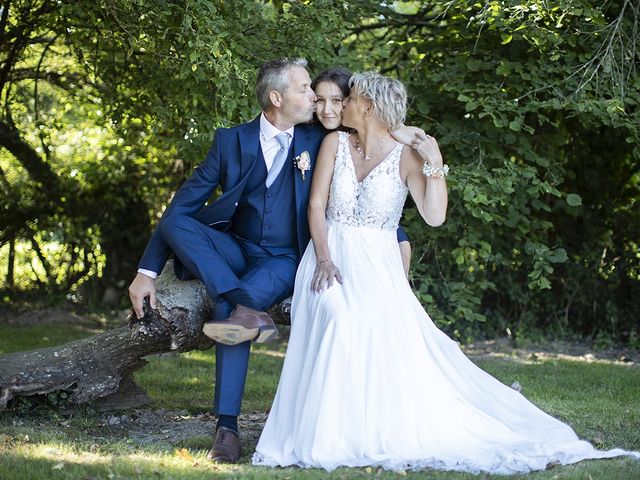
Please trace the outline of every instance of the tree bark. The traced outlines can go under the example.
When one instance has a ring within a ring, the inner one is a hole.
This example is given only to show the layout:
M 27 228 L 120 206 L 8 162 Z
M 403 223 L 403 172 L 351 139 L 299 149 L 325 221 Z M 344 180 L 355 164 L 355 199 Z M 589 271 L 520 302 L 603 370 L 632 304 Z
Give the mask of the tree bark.
M 59 346 L 0 355 L 0 411 L 5 410 L 16 397 L 53 394 L 53 398 L 64 398 L 64 407 L 72 407 L 90 402 L 96 409 L 125 408 L 142 405 L 148 401 L 145 392 L 133 382 L 133 372 L 146 364 L 145 356 L 166 352 L 184 352 L 196 349 L 209 349 L 215 342 L 202 334 L 202 325 L 211 318 L 212 304 L 201 281 L 178 281 L 173 274 L 173 265 L 170 260 L 156 282 L 157 294 L 157 308 L 154 312 L 145 305 L 145 317 L 139 321 L 130 313 L 128 325 Z M 269 311 L 278 323 L 288 324 L 290 303 L 286 300 Z
M 13 288 L 14 284 L 14 279 L 15 257 L 15 239 L 13 238 L 9 240 L 9 245 L 8 262 L 6 278 L 6 284 L 9 289 Z

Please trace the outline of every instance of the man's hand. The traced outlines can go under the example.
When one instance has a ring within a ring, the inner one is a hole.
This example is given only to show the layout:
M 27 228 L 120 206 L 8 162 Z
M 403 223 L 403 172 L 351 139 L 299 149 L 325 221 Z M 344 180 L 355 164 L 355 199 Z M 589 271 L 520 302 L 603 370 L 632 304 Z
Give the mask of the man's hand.
M 156 297 L 155 280 L 148 276 L 142 273 L 138 273 L 128 289 L 133 308 L 137 318 L 140 319 L 144 316 L 143 306 L 144 298 L 148 296 L 150 301 L 150 305 L 152 309 L 156 309 Z

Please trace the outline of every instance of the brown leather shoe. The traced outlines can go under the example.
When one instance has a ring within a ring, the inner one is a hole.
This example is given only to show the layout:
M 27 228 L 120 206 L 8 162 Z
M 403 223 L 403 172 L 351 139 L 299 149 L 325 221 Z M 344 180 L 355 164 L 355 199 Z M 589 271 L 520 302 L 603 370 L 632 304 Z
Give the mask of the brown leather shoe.
M 272 318 L 265 312 L 258 311 L 241 305 L 238 305 L 233 311 L 228 319 L 223 321 L 211 321 L 204 324 L 203 329 L 204 334 L 217 342 L 228 345 L 234 345 L 253 340 L 257 343 L 263 343 L 269 340 L 277 338 L 278 331 Z
M 229 463 L 237 463 L 240 457 L 241 451 L 241 446 L 238 434 L 232 430 L 225 427 L 219 427 L 216 431 L 214 443 L 207 455 L 207 459 L 215 461 Z

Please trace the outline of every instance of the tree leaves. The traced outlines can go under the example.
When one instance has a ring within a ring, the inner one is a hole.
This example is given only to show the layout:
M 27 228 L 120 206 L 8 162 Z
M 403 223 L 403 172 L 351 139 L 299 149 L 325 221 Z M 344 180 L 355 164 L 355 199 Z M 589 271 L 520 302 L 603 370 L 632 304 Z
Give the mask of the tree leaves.
M 6 152 L 1 159 L 6 224 L 33 225 L 37 244 L 52 236 L 69 248 L 48 261 L 63 267 L 75 250 L 92 252 L 97 260 L 90 271 L 121 282 L 131 274 L 144 241 L 171 194 L 206 154 L 214 129 L 252 119 L 258 110 L 252 89 L 257 69 L 264 59 L 286 56 L 307 56 L 312 75 L 329 66 L 342 65 L 356 70 L 375 69 L 403 80 L 410 90 L 409 122 L 422 127 L 437 138 L 452 172 L 448 178 L 450 206 L 447 222 L 438 229 L 427 228 L 411 207 L 403 219 L 414 245 L 413 280 L 432 317 L 455 336 L 500 334 L 505 329 L 572 329 L 586 335 L 613 327 L 620 338 L 637 336 L 638 307 L 627 299 L 640 296 L 638 241 L 640 230 L 638 163 L 640 159 L 640 85 L 632 74 L 627 81 L 619 72 L 634 72 L 636 57 L 602 49 L 606 38 L 620 38 L 630 47 L 638 44 L 632 9 L 621 9 L 627 0 L 600 3 L 589 0 L 564 0 L 548 5 L 535 0 L 514 3 L 494 1 L 441 3 L 407 2 L 254 2 L 118 0 L 106 2 L 49 3 L 47 13 L 34 18 L 34 39 L 58 36 L 43 59 L 37 97 L 33 88 L 35 70 L 45 45 L 36 42 L 20 55 L 7 101 L 16 124 L 31 147 L 42 148 L 54 173 L 76 187 L 65 189 L 64 197 L 86 207 L 77 217 L 44 210 L 43 189 Z
M 569 195 L 568 193 L 566 200 L 568 205 L 572 206 L 573 207 L 581 206 L 582 204 L 582 199 L 579 194 L 571 193 Z
M 640 195 L 632 173 L 640 158 L 639 84 L 627 83 L 623 99 L 612 69 L 599 71 L 591 82 L 587 75 L 597 64 L 589 64 L 601 47 L 603 38 L 593 34 L 619 15 L 624 1 L 604 5 L 585 0 L 556 2 L 551 8 L 532 0 L 515 4 L 501 2 L 448 4 L 445 12 L 426 21 L 426 11 L 407 16 L 372 35 L 363 30 L 349 43 L 364 63 L 393 74 L 406 81 L 414 99 L 409 121 L 424 127 L 437 137 L 453 174 L 448 178 L 450 205 L 447 223 L 436 231 L 422 227 L 418 217 L 406 215 L 419 264 L 414 266 L 417 285 L 424 284 L 440 310 L 435 319 L 453 333 L 476 332 L 470 312 L 491 312 L 491 318 L 479 332 L 498 331 L 506 325 L 530 329 L 542 324 L 587 332 L 612 325 L 594 311 L 608 304 L 622 336 L 633 334 L 637 307 L 629 308 L 622 284 L 640 294 L 638 247 L 640 212 L 632 214 L 626 206 Z M 628 9 L 620 25 L 629 37 L 625 41 L 638 41 L 633 14 Z M 597 271 L 604 248 L 606 254 L 607 280 Z M 617 63 L 618 71 L 633 71 L 630 56 L 626 65 Z

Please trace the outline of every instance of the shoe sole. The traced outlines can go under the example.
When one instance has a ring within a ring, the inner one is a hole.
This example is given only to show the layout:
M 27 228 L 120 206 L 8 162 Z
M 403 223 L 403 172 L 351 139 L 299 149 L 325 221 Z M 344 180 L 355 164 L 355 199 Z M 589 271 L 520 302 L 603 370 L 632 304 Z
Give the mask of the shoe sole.
M 279 333 L 276 327 L 261 327 L 260 332 L 258 336 L 255 340 L 255 343 L 263 343 L 273 341 L 279 337 Z
M 246 328 L 236 325 L 230 325 L 222 323 L 208 323 L 203 326 L 203 334 L 219 343 L 227 345 L 235 345 L 253 340 L 257 343 L 263 343 L 271 340 L 277 338 L 278 334 L 277 329 L 269 327 L 255 328 Z

